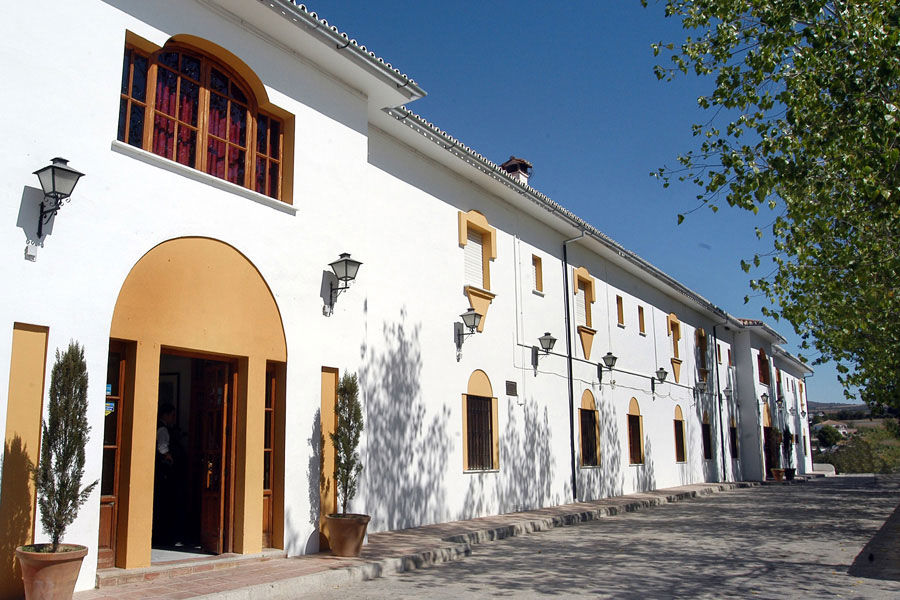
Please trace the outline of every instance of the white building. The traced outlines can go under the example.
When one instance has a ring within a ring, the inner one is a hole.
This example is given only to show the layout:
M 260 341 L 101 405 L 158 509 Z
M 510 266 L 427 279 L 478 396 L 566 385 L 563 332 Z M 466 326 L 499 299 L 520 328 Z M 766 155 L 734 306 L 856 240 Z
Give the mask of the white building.
M 185 452 L 179 521 L 189 540 L 213 552 L 252 553 L 271 546 L 294 556 L 320 549 L 319 514 L 335 511 L 322 432 L 333 424 L 333 395 L 340 374 L 358 371 L 366 419 L 363 481 L 352 509 L 372 514 L 371 532 L 699 482 L 762 478 L 780 453 L 765 445 L 776 429 L 795 435 L 791 458 L 799 473 L 811 471 L 803 378 L 812 371 L 778 346 L 785 340 L 760 321 L 737 320 L 527 185 L 530 164 L 517 158 L 498 166 L 404 107 L 425 94 L 413 81 L 305 10 L 284 0 L 157 0 L 74 0 L 62 3 L 17 3 L 0 23 L 5 86 L 1 122 L 9 140 L 3 149 L 0 326 L 0 365 L 8 366 L 8 394 L 0 403 L 5 440 L 0 516 L 19 515 L 2 551 L 43 536 L 22 464 L 38 455 L 39 425 L 54 351 L 75 338 L 85 347 L 91 385 L 86 481 L 102 480 L 65 538 L 89 546 L 77 589 L 92 588 L 97 566 L 142 567 L 152 562 L 155 443 L 159 405 L 174 404 Z M 85 175 L 62 210 L 38 230 L 42 193 L 32 173 L 60 155 Z M 329 265 L 344 251 L 363 262 L 353 286 L 340 293 Z M 470 306 L 483 316 L 475 334 L 459 336 L 455 324 Z M 1 592 L 15 596 L 16 575 L 8 564 L 0 574 Z M 546 331 L 559 340 L 549 354 L 533 351 Z M 608 352 L 617 358 L 613 370 L 599 367 Z

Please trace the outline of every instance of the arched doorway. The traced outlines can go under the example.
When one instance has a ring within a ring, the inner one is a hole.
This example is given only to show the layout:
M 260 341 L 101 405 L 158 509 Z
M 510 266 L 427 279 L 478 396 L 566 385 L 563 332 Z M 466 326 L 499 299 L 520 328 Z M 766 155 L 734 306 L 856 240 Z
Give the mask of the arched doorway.
M 161 423 L 159 406 L 175 406 L 175 422 L 187 429 L 185 459 L 188 466 L 174 492 L 191 504 L 178 511 L 186 527 L 197 528 L 203 547 L 212 552 L 258 553 L 265 546 L 283 546 L 283 411 L 286 346 L 280 313 L 270 289 L 254 265 L 231 245 L 210 238 L 188 237 L 169 240 L 153 248 L 137 262 L 123 283 L 112 318 L 102 484 L 99 560 L 125 569 L 150 565 L 153 534 L 160 533 L 159 511 L 154 525 L 154 486 L 159 491 L 157 426 Z

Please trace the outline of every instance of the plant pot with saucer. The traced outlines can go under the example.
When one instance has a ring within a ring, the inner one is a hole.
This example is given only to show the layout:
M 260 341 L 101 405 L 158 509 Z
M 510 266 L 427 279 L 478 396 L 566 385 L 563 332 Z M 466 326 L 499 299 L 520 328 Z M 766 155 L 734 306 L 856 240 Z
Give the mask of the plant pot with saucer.
M 90 429 L 87 419 L 87 393 L 88 379 L 83 350 L 76 342 L 70 342 L 68 349 L 62 355 L 57 349 L 56 358 L 51 374 L 47 419 L 43 424 L 39 464 L 32 471 L 43 528 L 51 538 L 50 542 L 20 546 L 15 550 L 21 566 L 26 600 L 66 600 L 72 597 L 82 561 L 87 552 L 86 546 L 60 543 L 65 531 L 75 519 L 81 506 L 87 500 L 97 481 L 81 489 L 85 458 L 85 447 Z
M 358 380 L 356 373 L 344 375 L 339 383 L 337 397 L 335 403 L 335 415 L 336 419 L 335 432 L 330 434 L 335 450 L 334 482 L 342 512 L 326 515 L 329 531 L 329 543 L 332 553 L 337 556 L 359 556 L 362 547 L 370 517 L 364 514 L 348 513 L 347 506 L 356 493 L 359 475 L 363 469 L 358 450 L 359 441 L 364 425 L 361 406 L 358 396 Z

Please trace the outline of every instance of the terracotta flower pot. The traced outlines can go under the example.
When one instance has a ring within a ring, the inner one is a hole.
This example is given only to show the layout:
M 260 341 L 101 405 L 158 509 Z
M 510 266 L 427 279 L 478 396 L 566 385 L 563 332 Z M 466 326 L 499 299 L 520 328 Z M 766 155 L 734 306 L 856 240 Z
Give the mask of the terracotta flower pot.
M 33 551 L 33 549 L 49 548 L 50 544 L 37 544 L 15 548 L 21 567 L 26 600 L 71 600 L 82 561 L 88 550 L 85 546 L 70 544 L 60 544 L 60 551 L 54 553 L 47 551 Z
M 349 513 L 345 514 L 331 514 L 326 516 L 330 535 L 329 542 L 333 556 L 354 557 L 359 556 L 367 527 L 371 517 L 368 515 Z
M 780 468 L 772 468 L 771 471 L 775 481 L 780 481 L 784 480 L 784 478 L 785 470 Z

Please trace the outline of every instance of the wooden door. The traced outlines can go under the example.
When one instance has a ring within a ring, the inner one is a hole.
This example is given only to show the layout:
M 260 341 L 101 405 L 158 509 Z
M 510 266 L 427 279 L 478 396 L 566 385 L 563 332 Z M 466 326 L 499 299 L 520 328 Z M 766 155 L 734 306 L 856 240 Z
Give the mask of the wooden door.
M 110 341 L 108 360 L 108 369 L 106 381 L 106 394 L 103 439 L 103 454 L 100 501 L 100 518 L 98 542 L 98 568 L 109 568 L 115 566 L 116 530 L 118 506 L 119 453 L 122 424 L 122 409 L 125 372 L 125 348 L 122 342 Z
M 201 528 L 200 535 L 201 547 L 208 552 L 220 554 L 224 551 L 224 536 L 226 497 L 226 470 L 228 454 L 227 431 L 227 419 L 230 412 L 233 396 L 228 363 L 210 362 L 205 363 L 202 370 L 202 381 L 199 401 L 201 488 L 200 500 Z
M 275 435 L 276 431 L 275 412 L 276 378 L 274 365 L 267 365 L 266 374 L 266 393 L 264 407 L 264 431 L 263 464 L 263 548 L 270 548 L 273 544 L 273 529 L 274 523 L 273 514 L 275 467 Z

